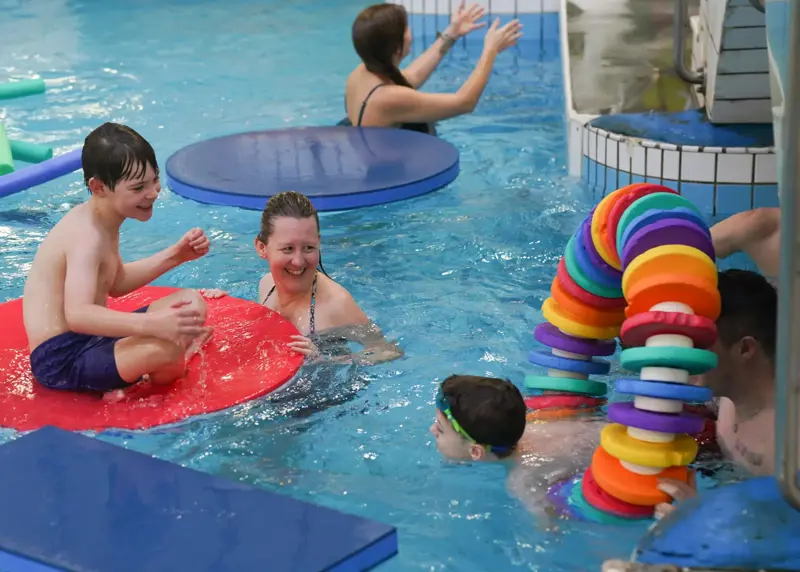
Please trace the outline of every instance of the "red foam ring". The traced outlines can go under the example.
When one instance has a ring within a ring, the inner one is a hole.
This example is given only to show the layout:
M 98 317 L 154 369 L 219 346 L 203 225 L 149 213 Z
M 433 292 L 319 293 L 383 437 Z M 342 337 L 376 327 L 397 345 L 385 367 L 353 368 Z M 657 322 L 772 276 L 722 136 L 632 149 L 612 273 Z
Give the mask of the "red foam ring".
M 653 518 L 653 507 L 634 505 L 621 500 L 611 495 L 602 489 L 594 479 L 591 471 L 591 467 L 587 467 L 582 480 L 582 492 L 587 502 L 596 509 L 609 514 L 624 518 L 637 519 Z
M 567 270 L 565 261 L 562 256 L 557 268 L 557 279 L 562 289 L 568 294 L 586 304 L 594 308 L 601 309 L 620 309 L 625 308 L 626 304 L 625 298 L 607 298 L 601 297 L 586 291 L 576 283 L 569 274 Z
M 144 429 L 175 422 L 200 414 L 218 411 L 265 395 L 277 389 L 292 378 L 303 362 L 303 356 L 287 347 L 292 335 L 298 334 L 295 327 L 277 313 L 253 302 L 228 296 L 207 301 L 207 325 L 214 326 L 214 335 L 190 363 L 186 377 L 172 384 L 138 392 L 117 403 L 104 402 L 99 394 L 48 389 L 38 384 L 31 374 L 28 341 L 23 324 L 21 299 L 0 304 L 0 383 L 0 426 L 25 431 L 33 430 L 49 425 L 76 431 L 100 431 L 107 428 Z M 130 311 L 143 307 L 179 289 L 149 286 L 123 297 L 109 300 L 109 308 Z
M 569 394 L 547 394 L 545 395 L 531 396 L 524 399 L 527 409 L 538 410 L 560 408 L 589 408 L 603 406 L 606 402 L 606 398 L 601 398 Z
M 620 332 L 620 339 L 625 347 L 639 347 L 644 346 L 647 339 L 656 335 L 671 334 L 682 335 L 691 338 L 695 347 L 701 349 L 707 349 L 713 345 L 717 338 L 717 329 L 715 323 L 707 317 L 677 312 L 649 311 L 633 315 L 623 322 Z
M 612 238 L 609 245 L 613 250 L 617 257 L 621 259 L 621 252 L 618 248 L 616 241 L 617 232 L 619 221 L 625 210 L 637 200 L 647 195 L 659 192 L 678 194 L 675 190 L 656 184 L 643 184 L 625 194 L 624 196 L 617 200 L 609 213 L 607 222 L 608 228 L 608 236 Z

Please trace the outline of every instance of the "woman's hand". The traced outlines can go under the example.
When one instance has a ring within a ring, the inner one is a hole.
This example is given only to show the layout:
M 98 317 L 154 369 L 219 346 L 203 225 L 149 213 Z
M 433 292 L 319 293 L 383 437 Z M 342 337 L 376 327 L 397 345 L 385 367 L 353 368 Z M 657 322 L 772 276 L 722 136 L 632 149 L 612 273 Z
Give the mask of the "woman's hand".
M 309 338 L 299 335 L 294 335 L 290 337 L 295 341 L 290 342 L 288 345 L 291 349 L 308 357 L 314 357 L 319 353 L 317 347 L 313 344 Z
M 658 480 L 658 489 L 672 497 L 676 501 L 681 502 L 690 498 L 697 496 L 696 486 L 693 472 L 688 484 L 677 480 L 663 478 Z M 674 511 L 676 507 L 674 504 L 666 503 L 661 503 L 655 507 L 655 518 L 660 519 Z
M 499 27 L 500 19 L 496 18 L 487 32 L 484 42 L 484 49 L 493 51 L 498 54 L 510 47 L 516 44 L 517 40 L 522 36 L 522 24 L 516 19 L 512 20 L 502 27 Z
M 477 3 L 471 5 L 465 9 L 465 0 L 462 0 L 456 11 L 452 16 L 450 25 L 445 33 L 455 39 L 456 39 L 469 33 L 486 25 L 486 22 L 477 22 L 485 13 L 485 9 Z

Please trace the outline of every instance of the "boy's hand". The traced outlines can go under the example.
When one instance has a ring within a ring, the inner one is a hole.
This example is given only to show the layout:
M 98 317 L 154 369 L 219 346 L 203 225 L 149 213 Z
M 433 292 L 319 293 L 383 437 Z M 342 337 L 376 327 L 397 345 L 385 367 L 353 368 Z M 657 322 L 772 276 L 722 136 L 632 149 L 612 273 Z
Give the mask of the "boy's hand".
M 665 478 L 659 479 L 658 489 L 672 497 L 675 501 L 680 502 L 697 496 L 696 486 L 694 473 L 691 473 L 688 484 L 680 481 Z M 675 510 L 676 505 L 668 503 L 661 503 L 655 507 L 655 518 L 660 519 Z
M 200 311 L 194 306 L 189 307 L 192 301 L 184 300 L 179 300 L 173 303 L 170 307 L 147 313 L 149 320 L 149 326 L 147 334 L 179 344 L 188 338 L 193 338 L 201 334 L 204 330 L 202 317 Z
M 182 263 L 197 259 L 208 253 L 210 246 L 210 241 L 201 228 L 194 228 L 186 233 L 176 244 L 176 248 L 178 260 Z

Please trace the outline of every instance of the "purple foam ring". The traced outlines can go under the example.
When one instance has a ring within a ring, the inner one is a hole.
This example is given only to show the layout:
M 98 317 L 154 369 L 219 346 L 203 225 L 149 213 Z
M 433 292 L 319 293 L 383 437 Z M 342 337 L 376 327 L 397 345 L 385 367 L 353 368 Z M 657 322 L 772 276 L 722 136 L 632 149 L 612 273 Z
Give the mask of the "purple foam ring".
M 704 429 L 705 420 L 701 417 L 684 412 L 677 414 L 669 414 L 646 411 L 638 409 L 630 402 L 614 403 L 608 406 L 608 416 L 611 421 L 624 425 L 646 430 L 665 433 L 686 434 L 694 434 L 699 433 Z
M 580 230 L 577 236 L 579 237 L 593 266 L 598 270 L 621 282 L 622 278 L 622 272 L 614 268 L 604 261 L 597 251 L 592 239 L 591 228 L 591 223 L 594 212 L 594 208 L 588 217 L 585 218 L 581 225 Z
M 714 247 L 708 233 L 694 222 L 682 219 L 673 218 L 660 220 L 645 226 L 633 234 L 625 244 L 622 254 L 623 269 L 627 267 L 636 257 L 650 249 L 667 244 L 690 246 L 703 252 L 713 261 L 715 257 Z
M 549 490 L 547 494 L 548 502 L 564 516 L 576 518 L 576 513 L 569 504 L 569 498 L 572 488 L 575 484 L 573 477 L 555 483 Z
M 601 340 L 577 338 L 564 333 L 548 322 L 538 324 L 534 331 L 534 338 L 538 341 L 546 346 L 560 350 L 590 356 L 608 356 L 613 355 L 616 349 L 616 339 Z

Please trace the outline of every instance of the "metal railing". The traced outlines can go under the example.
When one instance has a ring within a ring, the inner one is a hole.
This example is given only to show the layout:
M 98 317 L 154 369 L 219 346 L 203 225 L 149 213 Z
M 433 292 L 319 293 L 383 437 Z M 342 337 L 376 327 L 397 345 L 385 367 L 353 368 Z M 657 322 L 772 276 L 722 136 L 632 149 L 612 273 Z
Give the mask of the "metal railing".
M 788 0 L 790 13 L 788 43 L 785 49 L 788 54 L 788 67 L 783 99 L 784 114 L 780 132 L 782 133 L 779 184 L 781 204 L 780 225 L 780 268 L 778 314 L 778 334 L 776 364 L 775 416 L 775 460 L 776 476 L 781 492 L 790 504 L 800 510 L 800 487 L 798 483 L 798 442 L 800 438 L 800 227 L 800 201 L 796 195 L 800 190 L 800 147 L 797 142 L 800 135 L 800 72 L 800 0 Z
M 674 45 L 673 54 L 674 65 L 677 75 L 684 81 L 691 84 L 703 84 L 704 80 L 704 73 L 691 70 L 686 65 L 686 39 L 685 32 L 690 29 L 688 15 L 688 0 L 675 0 L 675 8 L 673 28 L 673 41 Z

